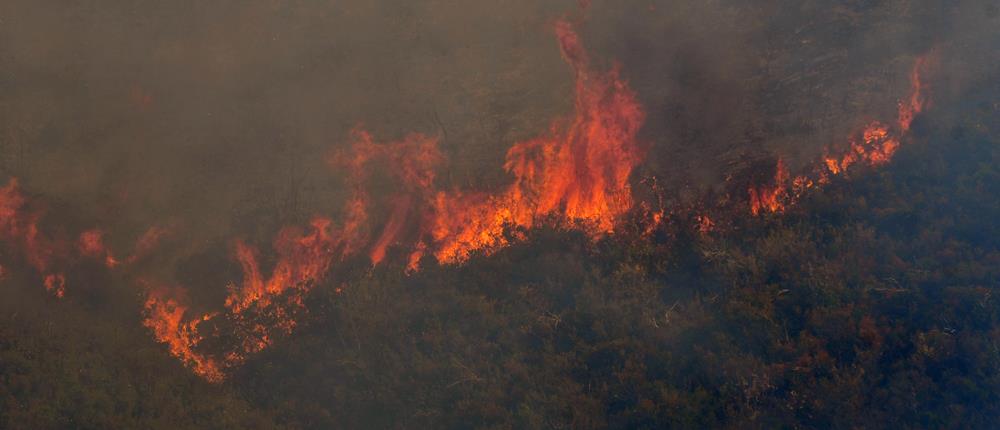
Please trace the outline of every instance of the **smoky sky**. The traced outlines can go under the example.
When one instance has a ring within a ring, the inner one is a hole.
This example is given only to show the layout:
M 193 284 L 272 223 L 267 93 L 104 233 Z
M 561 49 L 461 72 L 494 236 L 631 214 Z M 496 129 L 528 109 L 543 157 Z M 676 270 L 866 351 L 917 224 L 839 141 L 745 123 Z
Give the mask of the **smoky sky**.
M 446 188 L 489 188 L 506 183 L 502 157 L 510 144 L 545 132 L 553 119 L 572 112 L 572 70 L 561 60 L 551 24 L 562 16 L 575 23 L 599 68 L 619 67 L 649 114 L 641 135 L 649 153 L 636 175 L 657 175 L 678 193 L 721 184 L 730 165 L 755 152 L 779 153 L 795 162 L 805 162 L 870 119 L 891 119 L 909 84 L 907 73 L 915 57 L 936 48 L 944 52 L 933 95 L 939 104 L 996 75 L 998 10 L 996 1 L 743 1 L 645 0 L 594 1 L 584 10 L 576 0 L 446 1 L 357 0 L 331 1 L 62 1 L 9 0 L 0 5 L 0 167 L 5 175 L 19 177 L 27 191 L 50 201 L 49 217 L 106 228 L 112 245 L 123 246 L 151 224 L 174 225 L 184 239 L 174 244 L 177 258 L 224 244 L 234 234 L 262 243 L 282 224 L 302 222 L 313 214 L 337 215 L 348 192 L 341 175 L 324 161 L 331 150 L 347 144 L 349 131 L 361 123 L 380 140 L 396 140 L 413 131 L 439 137 L 449 161 L 441 180 Z

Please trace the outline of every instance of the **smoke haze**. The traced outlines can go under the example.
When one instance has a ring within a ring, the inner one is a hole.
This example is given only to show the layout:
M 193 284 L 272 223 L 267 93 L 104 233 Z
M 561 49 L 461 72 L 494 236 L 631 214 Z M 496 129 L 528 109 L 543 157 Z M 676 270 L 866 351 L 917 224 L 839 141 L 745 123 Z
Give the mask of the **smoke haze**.
M 16 178 L 27 204 L 10 208 L 0 204 L 1 236 L 36 247 L 36 237 L 66 237 L 66 242 L 23 258 L 42 276 L 15 274 L 12 281 L 40 283 L 63 296 L 51 261 L 73 252 L 95 260 L 74 266 L 65 280 L 66 295 L 127 321 L 157 312 L 166 325 L 144 324 L 174 354 L 204 367 L 199 350 L 183 350 L 180 342 L 210 350 L 228 342 L 249 356 L 274 343 L 271 333 L 254 325 L 256 306 L 294 289 L 296 310 L 313 287 L 329 292 L 365 283 L 383 258 L 411 273 L 426 259 L 459 265 L 476 252 L 486 253 L 551 218 L 597 224 L 589 239 L 630 231 L 630 224 L 612 222 L 630 214 L 648 224 L 643 238 L 660 241 L 674 207 L 706 207 L 696 218 L 702 234 L 734 223 L 709 216 L 706 195 L 718 196 L 719 206 L 742 204 L 738 219 L 782 210 L 806 188 L 822 183 L 857 160 L 879 167 L 910 137 L 942 136 L 967 110 L 995 110 L 1000 78 L 1000 6 L 993 0 L 754 1 L 704 0 L 424 0 L 57 1 L 7 0 L 0 4 L 0 179 Z M 361 175 L 349 162 L 367 147 L 380 155 Z M 287 334 L 298 322 L 281 306 L 269 316 Z M 847 151 L 848 163 L 830 154 L 853 139 L 876 149 Z M 555 204 L 518 206 L 514 200 L 548 193 Z M 108 286 L 143 297 L 145 308 L 122 302 Z M 599 210 L 571 207 L 573 200 L 601 200 Z M 901 112 L 920 94 L 912 124 Z M 205 370 L 218 382 L 229 368 Z M 229 353 L 233 370 L 247 360 Z M 367 223 L 354 220 L 352 208 L 368 216 Z M 1 262 L 6 277 L 15 260 Z M 7 202 L 21 198 L 8 187 Z

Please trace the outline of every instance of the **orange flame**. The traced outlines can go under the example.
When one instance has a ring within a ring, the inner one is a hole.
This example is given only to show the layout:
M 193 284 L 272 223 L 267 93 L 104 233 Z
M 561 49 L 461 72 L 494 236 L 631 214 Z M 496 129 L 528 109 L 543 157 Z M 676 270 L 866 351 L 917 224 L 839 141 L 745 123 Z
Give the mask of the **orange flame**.
M 887 163 L 892 157 L 900 145 L 899 140 L 891 134 L 888 128 L 876 120 L 870 124 L 862 131 L 862 142 L 852 141 L 849 150 L 839 157 L 829 155 L 824 158 L 824 162 L 830 173 L 836 175 L 844 172 L 855 163 L 861 162 L 870 166 L 877 166 Z
M 43 283 L 46 290 L 53 294 L 58 298 L 64 297 L 65 293 L 65 279 L 64 275 L 56 273 L 58 274 L 49 274 L 45 275 Z
M 697 230 L 702 234 L 708 234 L 714 229 L 715 225 L 713 220 L 709 216 L 705 215 L 699 215 L 695 218 Z
M 927 100 L 924 94 L 925 84 L 921 78 L 922 73 L 929 67 L 930 59 L 933 53 L 918 57 L 910 72 L 911 92 L 909 98 L 899 104 L 899 113 L 898 124 L 901 131 L 908 132 L 915 116 L 922 112 L 927 102 Z
M 274 246 L 280 257 L 270 278 L 265 281 L 261 275 L 254 250 L 241 242 L 236 243 L 236 256 L 243 268 L 244 276 L 243 284 L 238 288 L 232 288 L 224 304 L 234 313 L 241 313 L 252 306 L 265 307 L 271 305 L 271 299 L 292 288 L 307 289 L 324 275 L 332 260 L 336 242 L 330 235 L 329 229 L 332 221 L 325 218 L 317 218 L 312 221 L 313 233 L 304 236 L 299 228 L 290 227 L 281 231 L 275 241 Z
M 308 232 L 296 227 L 286 227 L 277 234 L 273 242 L 275 260 L 269 277 L 264 275 L 256 248 L 236 240 L 233 254 L 243 271 L 242 283 L 229 285 L 223 312 L 192 313 L 182 288 L 147 287 L 144 326 L 193 372 L 211 382 L 222 382 L 227 371 L 271 344 L 277 334 L 290 332 L 297 326 L 296 314 L 304 309 L 305 294 L 326 278 L 336 260 L 366 250 L 374 265 L 384 260 L 389 247 L 404 242 L 412 244 L 406 271 L 417 270 L 423 256 L 433 255 L 442 263 L 462 262 L 475 252 L 491 252 L 519 236 L 510 232 L 548 222 L 583 229 L 595 238 L 615 231 L 622 216 L 632 209 L 633 201 L 629 178 L 643 156 L 636 137 L 645 117 L 635 95 L 615 69 L 601 74 L 590 69 L 587 53 L 569 23 L 560 21 L 554 26 L 562 56 L 575 73 L 574 116 L 553 121 L 547 134 L 511 146 L 503 167 L 514 181 L 496 192 L 441 190 L 435 188 L 435 171 L 443 161 L 435 139 L 414 133 L 395 143 L 376 145 L 370 134 L 358 128 L 353 134 L 352 151 L 331 158 L 333 164 L 347 166 L 354 195 L 347 201 L 343 226 L 337 229 L 329 218 L 315 217 Z M 898 131 L 876 121 L 869 124 L 842 154 L 824 157 L 823 163 L 809 173 L 791 178 L 781 158 L 776 161 L 774 176 L 766 184 L 748 187 L 751 214 L 782 211 L 807 189 L 827 182 L 829 175 L 841 174 L 857 163 L 877 166 L 889 162 L 915 117 L 928 105 L 922 75 L 929 61 L 920 57 L 911 72 L 912 93 L 899 107 Z M 41 274 L 45 288 L 58 298 L 65 295 L 66 276 L 49 270 L 52 261 L 65 257 L 66 242 L 47 238 L 38 228 L 39 213 L 25 213 L 25 200 L 14 178 L 0 190 L 0 237 L 20 246 L 26 261 Z M 367 196 L 365 186 L 372 162 L 388 162 L 402 192 L 382 199 L 392 208 L 374 242 L 369 242 L 366 229 L 368 206 L 380 202 Z M 96 228 L 81 233 L 76 244 L 79 255 L 103 258 L 109 268 L 119 265 L 104 242 L 104 231 Z M 147 256 L 169 230 L 153 226 L 140 237 L 126 263 L 132 263 Z M 220 353 L 204 353 L 206 333 L 217 336 L 223 327 L 233 330 L 224 337 L 236 339 Z M 658 211 L 646 208 L 651 233 L 666 217 L 662 202 Z M 705 235 L 716 227 L 709 215 L 698 215 L 695 227 Z
M 395 198 L 394 207 L 381 235 L 373 246 L 370 254 L 370 258 L 373 264 L 379 264 L 385 256 L 387 247 L 395 241 L 404 225 L 412 203 L 411 199 L 405 196 Z
M 203 322 L 210 319 L 215 315 L 209 314 L 185 322 L 184 317 L 188 310 L 187 306 L 183 304 L 183 292 L 179 290 L 169 290 L 161 288 L 151 288 L 145 306 L 147 317 L 143 323 L 147 328 L 151 329 L 157 341 L 168 345 L 170 353 L 179 359 L 195 373 L 211 382 L 219 382 L 223 379 L 223 375 L 216 361 L 195 351 L 196 346 L 204 339 L 198 332 L 198 326 Z
M 595 236 L 612 232 L 619 217 L 632 207 L 629 175 L 642 158 L 635 138 L 645 116 L 634 95 L 615 70 L 602 74 L 589 71 L 586 53 L 568 23 L 557 22 L 556 30 L 563 56 L 576 73 L 576 107 L 573 119 L 554 121 L 549 135 L 513 145 L 503 167 L 515 178 L 511 185 L 498 193 L 435 191 L 435 171 L 444 161 L 437 147 L 437 139 L 414 133 L 397 142 L 377 145 L 370 134 L 359 128 L 352 133 L 352 150 L 332 155 L 330 163 L 346 168 L 355 195 L 348 201 L 343 229 L 334 233 L 330 219 L 318 218 L 313 221 L 311 234 L 292 227 L 280 231 L 273 245 L 278 258 L 269 278 L 263 277 L 256 249 L 240 241 L 235 244 L 235 257 L 243 269 L 243 283 L 230 286 L 225 303 L 226 319 L 236 325 L 237 345 L 213 360 L 194 351 L 202 339 L 197 326 L 216 317 L 212 313 L 183 322 L 186 310 L 179 299 L 165 297 L 162 292 L 152 291 L 147 306 L 147 326 L 153 329 L 157 339 L 169 345 L 171 353 L 209 381 L 222 380 L 225 370 L 244 361 L 247 354 L 258 352 L 271 344 L 276 329 L 288 333 L 297 325 L 293 313 L 304 308 L 303 295 L 324 278 L 335 258 L 349 255 L 365 245 L 368 206 L 376 202 L 365 192 L 371 163 L 386 163 L 402 193 L 380 199 L 392 208 L 380 232 L 368 246 L 368 256 L 375 265 L 384 259 L 389 247 L 404 240 L 413 244 L 406 270 L 415 271 L 423 254 L 430 253 L 443 263 L 463 261 L 475 250 L 490 250 L 507 243 L 507 226 L 529 228 L 547 217 L 587 229 Z M 419 221 L 414 227 L 407 227 L 410 220 Z M 270 321 L 265 323 L 258 321 L 262 315 Z
M 651 236 L 663 222 L 666 216 L 666 211 L 661 207 L 660 209 L 654 210 L 645 202 L 642 203 L 643 213 L 643 221 L 645 225 L 643 229 L 643 236 Z
M 783 160 L 779 158 L 776 163 L 774 177 L 772 183 L 764 185 L 752 186 L 748 189 L 749 193 L 750 210 L 753 215 L 757 215 L 763 212 L 778 212 L 784 210 L 787 193 L 786 184 L 788 180 L 789 176 L 784 164 Z
M 365 220 L 364 211 L 370 200 L 365 190 L 365 183 L 370 173 L 368 168 L 370 163 L 380 161 L 390 165 L 390 176 L 395 176 L 399 187 L 404 189 L 407 194 L 390 196 L 388 200 L 391 207 L 390 216 L 377 239 L 370 249 L 369 256 L 373 264 L 379 264 L 385 256 L 387 248 L 399 240 L 414 204 L 413 194 L 427 200 L 432 193 L 435 176 L 435 168 L 444 161 L 437 147 L 437 139 L 414 133 L 409 135 L 401 141 L 382 145 L 376 144 L 371 134 L 358 127 L 352 133 L 353 142 L 349 153 L 336 153 L 330 159 L 331 165 L 348 167 L 349 180 L 353 186 L 355 194 L 348 209 L 358 215 L 356 219 Z
M 554 26 L 562 56 L 575 73 L 575 100 L 573 116 L 553 121 L 547 134 L 515 144 L 507 151 L 504 168 L 513 181 L 496 192 L 443 190 L 435 188 L 435 170 L 444 162 L 435 138 L 414 133 L 395 143 L 376 144 L 370 134 L 359 128 L 352 133 L 352 150 L 332 157 L 332 164 L 347 167 L 354 194 L 347 202 L 343 224 L 338 230 L 329 218 L 315 217 L 308 231 L 293 226 L 282 229 L 273 240 L 274 260 L 269 277 L 261 268 L 271 260 L 261 259 L 257 249 L 239 240 L 234 243 L 234 257 L 244 272 L 240 284 L 230 284 L 222 312 L 191 313 L 183 288 L 148 287 L 143 324 L 153 332 L 154 337 L 193 372 L 211 382 L 222 382 L 227 371 L 245 361 L 247 356 L 267 348 L 280 333 L 290 333 L 298 324 L 296 316 L 305 310 L 305 295 L 324 279 L 338 258 L 366 251 L 373 264 L 379 264 L 395 244 L 411 244 L 406 271 L 418 270 L 422 257 L 432 254 L 441 263 L 459 263 L 477 252 L 491 252 L 519 237 L 515 232 L 549 222 L 581 229 L 595 238 L 614 232 L 633 204 L 630 176 L 643 157 L 636 137 L 645 117 L 635 95 L 615 69 L 602 73 L 591 70 L 587 53 L 569 23 L 560 21 Z M 839 175 L 858 163 L 877 167 L 891 159 L 915 117 L 927 104 L 921 74 L 928 61 L 921 57 L 911 73 L 912 94 L 899 108 L 898 130 L 874 121 L 864 128 L 841 155 L 826 155 L 818 168 L 792 179 L 782 159 L 776 161 L 773 178 L 747 189 L 751 214 L 782 211 L 807 189 L 827 182 L 829 175 Z M 63 274 L 48 271 L 51 261 L 60 257 L 65 243 L 49 239 L 38 230 L 38 214 L 24 214 L 25 201 L 14 178 L 0 190 L 0 237 L 21 243 L 26 261 L 41 273 L 45 288 L 57 297 L 64 297 L 66 280 Z M 374 199 L 365 192 L 371 163 L 388 163 L 400 193 Z M 76 247 L 81 256 L 103 258 L 109 268 L 119 264 L 104 242 L 104 231 L 97 228 L 80 233 Z M 127 264 L 143 258 L 168 232 L 155 226 L 139 237 Z M 370 205 L 386 204 L 391 208 L 379 233 L 369 242 L 367 213 Z M 222 329 L 232 330 L 222 337 L 236 339 L 219 352 L 204 352 L 206 336 L 219 336 Z M 666 217 L 662 204 L 656 212 L 645 206 L 651 233 Z M 716 227 L 709 215 L 698 215 L 695 227 L 705 235 Z
M 442 262 L 464 261 L 474 250 L 489 250 L 507 243 L 502 234 L 506 225 L 529 228 L 545 217 L 587 228 L 595 236 L 612 232 L 618 219 L 631 208 L 632 200 L 629 177 L 642 158 L 636 137 L 645 115 L 634 95 L 615 70 L 602 74 L 591 71 L 586 53 L 577 35 L 566 21 L 556 23 L 556 32 L 563 57 L 576 73 L 575 114 L 571 120 L 556 120 L 549 135 L 516 144 L 508 151 L 504 167 L 515 179 L 513 184 L 502 193 L 494 195 L 451 193 L 439 193 L 432 206 L 430 234 L 437 247 L 435 255 Z
M 629 175 L 642 158 L 636 136 L 645 116 L 633 93 L 615 70 L 605 73 L 596 73 L 589 69 L 589 61 L 577 35 L 568 22 L 558 21 L 555 30 L 563 57 L 576 73 L 575 116 L 554 121 L 548 135 L 515 144 L 508 151 L 504 168 L 515 179 L 511 185 L 498 193 L 450 191 L 433 191 L 433 170 L 441 161 L 435 145 L 437 140 L 413 134 L 401 142 L 376 146 L 367 132 L 355 132 L 352 155 L 334 157 L 355 172 L 364 171 L 365 164 L 377 157 L 398 157 L 394 164 L 408 193 L 426 197 L 422 204 L 424 215 L 419 219 L 419 249 L 411 253 L 408 269 L 414 270 L 426 248 L 442 263 L 462 262 L 477 250 L 490 251 L 508 244 L 505 233 L 509 227 L 530 228 L 546 218 L 586 229 L 596 236 L 612 232 L 618 219 L 632 207 Z M 378 263 L 385 256 L 385 247 L 395 241 L 403 230 L 402 222 L 411 211 L 409 198 L 397 197 L 391 216 L 371 253 L 372 262 Z M 351 176 L 360 183 L 364 175 L 355 173 Z
M 25 202 L 24 198 L 20 193 L 17 178 L 11 178 L 6 186 L 0 188 L 0 225 L 5 236 L 12 236 L 17 235 L 20 228 L 20 211 Z
M 293 316 L 295 310 L 304 308 L 303 298 L 326 274 L 335 257 L 344 255 L 354 245 L 350 243 L 357 235 L 351 229 L 359 224 L 358 220 L 349 218 L 338 235 L 332 232 L 332 220 L 317 217 L 311 223 L 312 231 L 307 234 L 297 227 L 286 227 L 275 237 L 274 248 L 278 258 L 270 277 L 265 279 L 261 272 L 256 250 L 239 240 L 235 245 L 235 257 L 242 267 L 244 279 L 240 285 L 231 285 L 225 303 L 225 318 L 237 326 L 234 334 L 239 341 L 219 358 L 213 358 L 195 351 L 203 337 L 198 330 L 199 324 L 212 321 L 221 314 L 208 313 L 183 322 L 187 307 L 182 304 L 182 297 L 169 297 L 169 292 L 161 289 L 150 289 L 147 300 L 145 325 L 153 330 L 158 341 L 168 344 L 170 351 L 195 372 L 211 382 L 218 382 L 223 379 L 225 370 L 243 362 L 248 354 L 259 352 L 271 344 L 275 329 L 289 334 L 297 324 Z M 267 316 L 271 325 L 255 321 L 252 316 Z M 349 217 L 357 213 L 349 211 Z
M 99 229 L 93 229 L 81 233 L 78 242 L 78 249 L 81 255 L 96 258 L 103 258 L 106 266 L 110 268 L 116 267 L 119 263 L 110 250 L 106 248 L 103 238 L 105 233 Z
M 144 258 L 146 256 L 159 244 L 161 240 L 169 234 L 169 230 L 163 227 L 157 226 L 153 226 L 146 230 L 139 238 L 136 242 L 132 254 L 125 260 L 129 263 L 133 263 Z
M 23 211 L 26 200 L 20 191 L 19 184 L 17 178 L 11 178 L 6 186 L 0 188 L 0 237 L 19 243 L 27 263 L 37 270 L 42 276 L 45 289 L 61 299 L 65 293 L 65 277 L 60 273 L 53 273 L 49 272 L 50 261 L 61 251 L 59 242 L 53 241 L 41 234 L 38 227 L 39 213 L 28 214 Z
M 911 89 L 909 97 L 899 104 L 897 124 L 899 130 L 893 130 L 888 126 L 878 121 L 872 121 L 860 133 L 860 140 L 853 136 L 847 150 L 835 155 L 828 154 L 823 157 L 819 167 L 814 167 L 811 174 L 799 175 L 788 182 L 788 175 L 779 159 L 773 184 L 751 186 L 749 190 L 750 209 L 753 216 L 763 212 L 780 212 L 793 202 L 806 190 L 817 184 L 826 184 L 829 180 L 829 175 L 838 175 L 843 174 L 856 164 L 871 166 L 879 166 L 888 163 L 900 146 L 900 137 L 908 132 L 916 115 L 922 112 L 929 100 L 925 94 L 926 84 L 921 78 L 929 66 L 931 54 L 917 58 L 910 73 Z

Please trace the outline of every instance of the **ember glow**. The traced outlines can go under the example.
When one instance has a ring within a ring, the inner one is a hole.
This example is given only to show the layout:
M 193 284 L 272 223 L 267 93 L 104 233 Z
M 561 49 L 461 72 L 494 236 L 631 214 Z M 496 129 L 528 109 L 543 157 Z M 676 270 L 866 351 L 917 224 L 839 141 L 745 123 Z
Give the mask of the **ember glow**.
M 697 231 L 702 234 L 708 234 L 714 229 L 715 225 L 713 220 L 709 216 L 705 215 L 699 215 L 695 218 Z

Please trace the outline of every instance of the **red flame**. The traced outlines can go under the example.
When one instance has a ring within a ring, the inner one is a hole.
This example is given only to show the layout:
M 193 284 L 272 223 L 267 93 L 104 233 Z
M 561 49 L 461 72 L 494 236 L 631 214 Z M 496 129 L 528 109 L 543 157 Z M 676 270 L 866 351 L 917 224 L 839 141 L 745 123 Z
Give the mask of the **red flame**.
M 53 273 L 49 271 L 50 262 L 61 250 L 58 242 L 49 239 L 40 232 L 38 226 L 38 221 L 41 216 L 37 213 L 26 213 L 24 209 L 26 200 L 20 191 L 19 184 L 16 178 L 11 178 L 7 185 L 0 189 L 0 237 L 9 240 L 15 246 L 19 244 L 26 261 L 42 275 L 45 289 L 61 299 L 65 293 L 65 277 L 60 273 Z
M 922 81 L 921 76 L 929 66 L 933 53 L 926 55 L 917 58 L 910 73 L 911 89 L 910 97 L 899 104 L 899 113 L 898 124 L 901 131 L 908 132 L 915 116 L 922 112 L 927 102 L 924 90 L 926 84 Z
M 655 231 L 663 222 L 666 216 L 666 211 L 661 207 L 654 211 L 646 202 L 642 202 L 643 216 L 644 225 L 643 231 L 645 236 L 651 236 Z
M 58 298 L 64 297 L 65 293 L 65 279 L 64 275 L 56 273 L 58 274 L 49 274 L 45 275 L 43 283 L 46 290 L 53 294 Z
M 715 224 L 713 220 L 709 216 L 705 215 L 699 215 L 695 218 L 697 230 L 702 234 L 707 234 L 711 232 L 715 228 Z
M 615 70 L 602 74 L 589 70 L 587 54 L 569 23 L 560 20 L 555 27 L 563 57 L 572 67 L 576 75 L 575 114 L 571 119 L 554 121 L 549 135 L 516 144 L 508 151 L 504 167 L 514 178 L 514 183 L 502 193 L 492 195 L 452 193 L 439 193 L 433 204 L 430 233 L 437 248 L 435 255 L 443 262 L 463 261 L 474 250 L 494 248 L 505 243 L 502 233 L 505 225 L 529 228 L 544 217 L 553 216 L 558 220 L 587 227 L 595 235 L 613 232 L 618 219 L 631 208 L 632 200 L 629 177 L 642 158 L 636 137 L 645 115 L 634 95 Z
M 863 131 L 861 141 L 852 140 L 849 150 L 840 156 L 828 156 L 824 157 L 825 166 L 830 173 L 835 175 L 843 173 L 854 164 L 859 162 L 871 166 L 877 166 L 887 163 L 892 157 L 900 144 L 898 139 L 891 134 L 888 128 L 879 122 L 875 121 L 868 125 Z
M 462 262 L 477 250 L 491 251 L 508 243 L 505 232 L 510 227 L 529 228 L 546 218 L 587 229 L 595 236 L 612 232 L 618 219 L 632 207 L 629 176 L 642 157 L 635 138 L 645 116 L 633 93 L 615 70 L 605 73 L 596 73 L 589 69 L 588 57 L 570 23 L 559 21 L 555 29 L 563 57 L 575 71 L 575 116 L 554 121 L 547 135 L 516 144 L 508 151 L 504 168 L 513 178 L 513 184 L 498 192 L 433 191 L 433 169 L 441 162 L 435 139 L 413 134 L 401 142 L 379 145 L 374 144 L 370 135 L 362 131 L 356 132 L 352 155 L 335 157 L 339 164 L 348 166 L 352 172 L 363 172 L 367 163 L 376 158 L 398 157 L 393 163 L 408 193 L 423 197 L 423 216 L 410 217 L 412 202 L 409 197 L 394 198 L 392 214 L 370 254 L 373 262 L 378 263 L 384 257 L 386 246 L 392 244 L 405 229 L 402 224 L 407 219 L 419 220 L 416 244 L 407 267 L 414 270 L 425 251 L 429 251 L 442 263 Z M 354 173 L 352 177 L 360 183 L 365 174 Z
M 198 332 L 198 325 L 210 319 L 215 315 L 209 314 L 187 321 L 183 320 L 189 308 L 183 303 L 184 295 L 182 290 L 156 287 L 150 288 L 145 307 L 148 316 L 144 321 L 144 325 L 152 330 L 157 341 L 167 344 L 171 354 L 178 358 L 195 373 L 211 382 L 219 382 L 223 379 L 223 375 L 217 362 L 195 351 L 196 346 L 204 339 Z
M 25 201 L 18 188 L 18 182 L 16 178 L 11 178 L 7 185 L 0 189 L 0 226 L 4 235 L 9 236 L 17 235 L 20 228 L 20 211 Z
M 146 256 L 169 234 L 169 230 L 166 228 L 158 226 L 153 226 L 146 230 L 139 238 L 136 242 L 132 254 L 125 260 L 129 263 L 133 263 L 144 258 Z
M 331 164 L 346 168 L 355 194 L 348 202 L 343 230 L 333 231 L 331 219 L 315 218 L 309 235 L 296 228 L 285 228 L 273 242 L 277 260 L 269 278 L 262 275 L 257 250 L 240 241 L 235 244 L 235 256 L 244 271 L 243 283 L 230 286 L 224 316 L 236 325 L 239 344 L 212 360 L 195 351 L 201 341 L 198 325 L 214 319 L 217 315 L 188 316 L 180 298 L 167 297 L 161 290 L 150 291 L 146 325 L 154 330 L 157 339 L 169 345 L 171 353 L 208 380 L 220 381 L 226 369 L 242 362 L 248 354 L 260 351 L 272 342 L 274 331 L 289 332 L 297 325 L 293 314 L 304 307 L 303 296 L 324 278 L 334 260 L 366 247 L 367 206 L 380 203 L 390 206 L 389 215 L 375 240 L 367 245 L 369 259 L 376 264 L 385 258 L 388 248 L 399 243 L 410 243 L 412 248 L 407 267 L 415 271 L 422 256 L 429 252 L 443 262 L 464 261 L 474 250 L 491 250 L 506 243 L 505 229 L 509 226 L 530 228 L 547 216 L 589 230 L 594 236 L 612 232 L 619 217 L 632 207 L 629 176 L 642 157 L 635 139 L 644 116 L 634 95 L 614 70 L 604 74 L 589 71 L 587 56 L 569 23 L 559 22 L 555 27 L 563 56 L 576 72 L 576 105 L 574 118 L 554 122 L 548 135 L 513 145 L 503 167 L 515 178 L 511 185 L 496 193 L 435 190 L 435 171 L 443 162 L 436 139 L 413 133 L 397 143 L 376 144 L 370 134 L 359 128 L 352 133 L 352 150 L 331 156 Z M 365 192 L 372 163 L 384 163 L 401 193 L 374 199 Z M 269 323 L 256 321 L 262 314 Z
M 300 229 L 290 227 L 281 231 L 275 240 L 274 247 L 280 257 L 270 277 L 265 280 L 261 275 L 254 250 L 241 242 L 236 243 L 236 256 L 243 268 L 244 278 L 242 285 L 232 288 L 224 304 L 234 313 L 241 313 L 252 306 L 265 307 L 271 304 L 271 299 L 292 288 L 304 289 L 309 288 L 324 275 L 332 260 L 336 242 L 330 235 L 329 229 L 332 221 L 324 218 L 315 218 L 312 223 L 314 231 L 305 236 Z
M 100 229 L 93 229 L 81 233 L 78 242 L 78 249 L 81 255 L 96 258 L 102 258 L 107 267 L 112 268 L 117 266 L 119 262 L 113 255 L 109 249 L 107 249 L 104 243 L 104 232 Z
M 258 352 L 271 344 L 275 330 L 288 333 L 297 325 L 293 315 L 296 310 L 304 309 L 303 296 L 323 279 L 335 258 L 346 254 L 354 245 L 350 242 L 358 236 L 352 230 L 360 223 L 352 217 L 359 213 L 350 211 L 344 229 L 334 232 L 331 219 L 317 217 L 311 222 L 312 232 L 306 233 L 295 227 L 284 228 L 275 238 L 274 245 L 277 261 L 269 277 L 263 276 L 255 249 L 239 240 L 235 245 L 235 257 L 243 269 L 243 282 L 238 285 L 231 285 L 225 303 L 226 313 L 209 313 L 184 319 L 187 308 L 183 303 L 183 295 L 177 290 L 150 289 L 146 306 L 147 314 L 144 324 L 152 329 L 158 340 L 169 345 L 170 351 L 195 372 L 210 381 L 217 382 L 222 380 L 226 369 L 242 363 L 248 354 Z M 203 339 L 198 330 L 200 324 L 212 321 L 221 315 L 237 326 L 236 336 L 240 342 L 218 358 L 197 352 L 197 347 Z M 266 316 L 269 324 L 253 320 L 260 316 Z
M 352 132 L 353 142 L 349 153 L 336 153 L 330 159 L 331 165 L 347 167 L 355 195 L 349 204 L 348 210 L 353 212 L 360 223 L 364 223 L 366 208 L 371 199 L 365 189 L 365 184 L 371 173 L 369 169 L 371 163 L 382 162 L 389 166 L 390 175 L 396 178 L 397 186 L 403 189 L 406 193 L 388 197 L 390 215 L 378 238 L 369 250 L 369 256 L 373 264 L 378 264 L 384 257 L 389 246 L 394 244 L 399 240 L 414 205 L 414 196 L 427 201 L 433 193 L 433 185 L 435 177 L 435 168 L 444 161 L 437 147 L 437 139 L 417 134 L 411 134 L 401 141 L 383 145 L 376 144 L 370 133 L 358 128 Z
M 183 288 L 146 287 L 145 324 L 157 339 L 190 370 L 211 382 L 223 381 L 227 371 L 273 343 L 275 336 L 295 329 L 308 292 L 327 277 L 333 264 L 347 256 L 366 253 L 374 265 L 384 261 L 392 246 L 409 246 L 407 272 L 415 271 L 424 257 L 433 256 L 441 263 L 463 262 L 476 252 L 490 252 L 508 244 L 518 231 L 546 223 L 582 229 L 595 238 L 618 230 L 623 216 L 634 207 L 629 179 L 643 155 L 636 137 L 645 117 L 635 95 L 615 69 L 604 73 L 592 71 L 586 51 L 569 23 L 560 20 L 554 27 L 563 58 L 575 73 L 573 116 L 554 120 L 545 135 L 514 144 L 508 151 L 503 167 L 512 179 L 507 186 L 492 191 L 442 190 L 435 187 L 435 171 L 444 163 L 435 138 L 414 133 L 395 143 L 376 144 L 370 134 L 359 128 L 352 133 L 352 150 L 331 157 L 333 165 L 346 167 L 353 195 L 346 204 L 343 225 L 338 229 L 330 218 L 316 217 L 308 230 L 287 226 L 274 237 L 271 260 L 243 241 L 234 242 L 234 258 L 243 270 L 242 282 L 229 285 L 223 309 L 218 312 L 192 313 Z M 780 211 L 791 205 L 806 190 L 859 164 L 876 166 L 889 162 L 916 115 L 927 106 L 922 76 L 928 60 L 920 58 L 911 73 L 912 93 L 899 107 L 898 129 L 873 121 L 852 140 L 849 148 L 827 156 L 808 173 L 792 178 L 781 158 L 777 160 L 773 177 L 747 189 L 751 214 Z M 57 297 L 64 297 L 66 280 L 63 274 L 48 269 L 65 254 L 66 243 L 43 236 L 38 227 L 39 213 L 26 213 L 16 178 L 0 189 L 0 237 L 18 246 L 27 262 L 41 274 L 45 288 Z M 105 243 L 105 232 L 97 228 L 80 233 L 76 248 L 80 255 L 103 259 L 109 269 L 119 264 Z M 384 162 L 398 192 L 372 197 L 366 192 L 372 164 Z M 130 264 L 146 257 L 169 230 L 153 226 L 139 238 L 125 263 Z M 643 205 L 650 234 L 666 217 L 662 203 L 657 211 Z M 708 214 L 695 217 L 695 228 L 705 235 L 717 227 Z M 236 339 L 220 351 L 208 352 L 204 341 L 208 338 Z M 369 220 L 369 206 L 388 206 L 385 220 Z M 368 229 L 372 222 L 382 222 L 381 230 L 373 236 Z M 271 266 L 269 276 L 261 266 Z
M 749 194 L 750 210 L 753 215 L 757 215 L 762 212 L 777 212 L 782 211 L 785 207 L 785 199 L 787 195 L 786 184 L 789 176 L 783 161 L 779 158 L 776 163 L 774 178 L 772 183 L 750 187 Z
M 751 186 L 749 190 L 749 201 L 751 214 L 757 215 L 763 212 L 781 212 L 806 190 L 817 184 L 823 184 L 829 181 L 829 175 L 842 175 L 855 165 L 879 166 L 888 163 L 900 146 L 900 137 L 908 132 L 915 116 L 923 111 L 929 101 L 924 93 L 926 86 L 921 77 L 929 66 L 930 54 L 917 58 L 910 73 L 911 89 L 910 95 L 905 101 L 900 103 L 896 131 L 878 121 L 870 122 L 859 134 L 861 138 L 851 137 L 849 148 L 836 154 L 829 154 L 823 157 L 821 167 L 813 167 L 809 173 L 797 176 L 789 181 L 789 176 L 784 167 L 782 160 L 778 160 L 775 176 L 771 183 Z
M 377 264 L 381 262 L 385 255 L 387 247 L 393 243 L 399 235 L 406 221 L 413 201 L 407 196 L 399 196 L 395 200 L 391 214 L 382 233 L 374 244 L 370 253 L 370 258 L 373 264 Z

